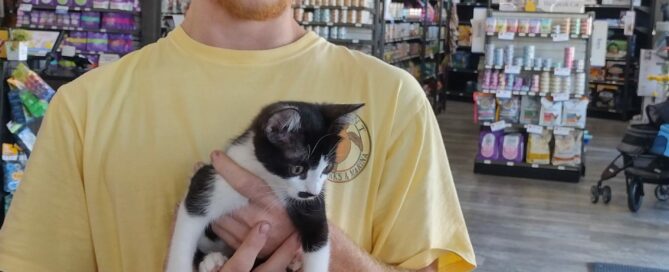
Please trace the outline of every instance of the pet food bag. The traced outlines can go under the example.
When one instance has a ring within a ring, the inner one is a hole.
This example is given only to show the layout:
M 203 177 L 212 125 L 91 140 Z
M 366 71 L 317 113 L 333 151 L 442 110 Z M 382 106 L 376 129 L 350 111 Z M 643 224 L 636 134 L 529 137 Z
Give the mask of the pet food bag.
M 477 157 L 478 160 L 498 160 L 500 155 L 498 150 L 500 150 L 499 145 L 503 136 L 503 132 L 501 131 L 494 132 L 490 131 L 481 131 L 480 134 L 479 151 Z
M 498 120 L 503 120 L 509 123 L 519 123 L 520 107 L 520 101 L 518 96 L 510 98 L 498 98 L 498 116 L 499 116 Z
M 541 99 L 541 102 L 540 125 L 545 126 L 557 126 L 561 125 L 562 113 L 562 102 L 555 102 L 545 97 Z
M 494 96 L 489 94 L 485 94 L 477 93 L 476 98 L 476 105 L 477 109 L 476 113 L 477 120 L 480 122 L 495 122 L 496 106 L 496 100 Z
M 527 153 L 526 155 L 527 159 L 527 163 L 536 164 L 550 164 L 550 143 L 552 139 L 552 133 L 548 130 L 544 130 L 543 134 L 529 134 L 528 138 L 527 149 Z
M 565 126 L 570 127 L 585 128 L 586 122 L 587 110 L 590 99 L 584 98 L 582 99 L 572 99 L 564 102 L 563 106 L 562 125 Z
M 579 130 L 574 130 L 568 135 L 555 135 L 555 148 L 552 161 L 552 164 L 556 166 L 564 165 L 573 166 L 577 166 L 581 163 L 581 159 L 583 136 L 583 131 Z
M 520 133 L 510 133 L 512 134 L 507 134 L 502 137 L 501 142 L 501 155 L 503 160 L 508 161 L 515 162 L 519 162 L 517 163 L 523 162 L 524 148 L 524 136 Z
M 541 108 L 541 102 L 539 97 L 529 96 L 523 96 L 521 102 L 520 116 L 519 120 L 521 124 L 537 124 L 539 123 Z

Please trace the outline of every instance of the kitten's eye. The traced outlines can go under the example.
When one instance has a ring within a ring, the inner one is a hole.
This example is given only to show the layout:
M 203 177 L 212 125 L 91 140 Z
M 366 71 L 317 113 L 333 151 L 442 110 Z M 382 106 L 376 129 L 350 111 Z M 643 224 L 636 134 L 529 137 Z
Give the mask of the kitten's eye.
M 328 174 L 332 171 L 333 171 L 335 165 L 336 164 L 332 163 L 330 164 L 324 169 L 323 174 Z
M 295 176 L 301 175 L 304 171 L 306 169 L 302 166 L 298 165 L 292 165 L 294 166 L 290 166 L 290 173 Z

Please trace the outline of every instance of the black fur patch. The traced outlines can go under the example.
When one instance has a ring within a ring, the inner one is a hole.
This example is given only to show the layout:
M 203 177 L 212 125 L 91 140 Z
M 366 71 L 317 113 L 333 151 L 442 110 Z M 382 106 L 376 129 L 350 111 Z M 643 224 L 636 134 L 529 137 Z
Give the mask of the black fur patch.
M 325 209 L 324 194 L 322 193 L 318 196 L 318 200 L 312 200 L 307 202 L 295 203 L 290 203 L 287 208 L 288 213 L 301 238 L 302 247 L 305 252 L 314 252 L 318 250 L 326 244 L 328 240 L 328 228 Z
M 216 233 L 214 232 L 211 224 L 209 224 L 205 230 L 205 232 L 204 233 L 207 238 L 212 241 L 217 241 L 220 239 Z
M 211 198 L 214 185 L 216 172 L 212 165 L 206 165 L 197 171 L 193 177 L 192 177 L 188 193 L 185 200 L 185 206 L 187 211 L 190 215 L 203 216 L 206 214 L 208 206 L 210 205 L 210 198 Z

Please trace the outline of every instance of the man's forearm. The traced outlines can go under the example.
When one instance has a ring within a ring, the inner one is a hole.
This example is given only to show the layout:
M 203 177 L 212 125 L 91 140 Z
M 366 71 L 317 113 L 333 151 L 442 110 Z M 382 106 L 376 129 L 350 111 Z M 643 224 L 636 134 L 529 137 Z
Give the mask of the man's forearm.
M 390 266 L 379 262 L 353 242 L 338 228 L 330 223 L 330 243 L 331 248 L 330 271 L 333 272 L 349 272 L 353 271 L 368 272 L 409 272 L 410 270 Z M 420 272 L 429 272 L 436 271 L 436 261 L 435 264 L 420 270 Z

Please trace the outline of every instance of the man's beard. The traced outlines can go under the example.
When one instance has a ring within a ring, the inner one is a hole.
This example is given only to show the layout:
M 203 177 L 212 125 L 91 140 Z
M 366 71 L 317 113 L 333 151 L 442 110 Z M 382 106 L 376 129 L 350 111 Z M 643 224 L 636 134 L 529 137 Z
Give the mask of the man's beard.
M 264 21 L 276 18 L 283 14 L 290 4 L 292 0 L 217 0 L 220 5 L 232 16 L 238 19 L 258 21 Z

